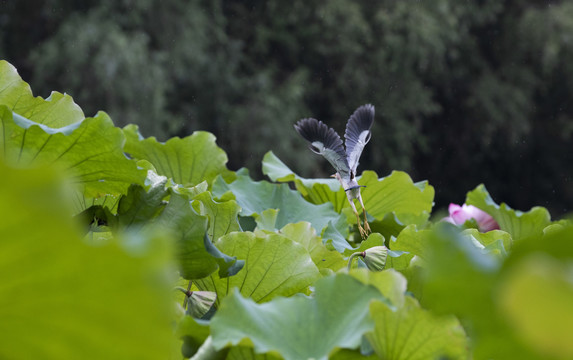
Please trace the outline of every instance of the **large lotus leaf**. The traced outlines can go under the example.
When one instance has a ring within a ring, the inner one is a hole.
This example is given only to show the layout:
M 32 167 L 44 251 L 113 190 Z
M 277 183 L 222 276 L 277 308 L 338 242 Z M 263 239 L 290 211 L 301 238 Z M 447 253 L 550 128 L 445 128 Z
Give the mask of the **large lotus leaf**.
M 425 223 L 429 217 L 433 205 L 434 193 L 434 188 L 426 182 L 422 182 L 414 183 L 407 173 L 399 171 L 393 171 L 389 176 L 378 179 L 377 173 L 370 171 L 365 171 L 360 179 L 359 184 L 367 186 L 362 191 L 362 196 L 367 212 L 372 216 L 380 220 L 384 218 L 387 214 L 394 213 L 400 222 L 405 225 L 412 224 L 421 225 Z
M 499 205 L 494 202 L 483 183 L 467 194 L 466 200 L 466 204 L 475 206 L 488 213 L 496 220 L 499 225 L 501 230 L 508 232 L 512 237 L 514 241 L 527 237 L 540 235 L 545 227 L 550 224 L 550 214 L 544 207 L 535 207 L 527 212 L 523 212 L 511 209 L 507 204 L 503 203 Z
M 208 233 L 209 237 L 215 241 L 222 236 L 234 231 L 240 231 L 241 229 L 238 222 L 238 215 L 240 208 L 234 200 L 219 202 L 213 200 L 211 193 L 207 191 L 197 195 L 192 199 L 195 200 L 194 204 L 198 203 L 198 209 L 202 215 L 206 215 L 209 220 L 209 228 Z
M 154 219 L 164 208 L 164 198 L 169 194 L 165 187 L 166 179 L 151 187 L 148 191 L 140 185 L 132 185 L 129 189 L 127 195 L 121 197 L 118 207 L 117 215 L 118 219 L 118 224 L 123 227 L 127 227 L 137 225 L 141 226 Z
M 209 323 L 208 321 L 196 319 L 188 315 L 184 315 L 177 324 L 176 332 L 176 336 L 183 341 L 181 348 L 182 355 L 187 358 L 193 356 L 210 334 Z
M 504 231 L 498 230 L 493 230 L 485 233 L 481 233 L 478 229 L 472 229 L 465 229 L 462 234 L 471 238 L 473 242 L 480 245 L 477 246 L 483 246 L 484 251 L 494 254 L 502 256 L 506 256 L 508 251 L 511 249 L 513 241 L 510 234 Z
M 256 354 L 254 348 L 247 346 L 236 346 L 231 348 L 225 360 L 280 360 L 283 358 L 275 354 L 274 356 L 272 353 L 260 354 Z
M 332 248 L 341 253 L 343 253 L 348 250 L 353 250 L 354 248 L 349 242 L 346 236 L 340 231 L 339 227 L 335 226 L 331 220 L 323 231 L 322 236 L 323 241 L 327 246 Z
M 347 195 L 341 190 L 340 183 L 335 178 L 322 178 L 314 179 L 302 178 L 296 174 L 289 168 L 270 150 L 264 156 L 262 164 L 262 172 L 275 182 L 294 182 L 296 188 L 303 196 L 306 200 L 314 204 L 321 204 L 329 202 L 333 204 L 335 211 L 340 212 L 344 206 L 347 206 Z
M 360 185 L 367 186 L 362 191 L 362 196 L 367 213 L 381 221 L 387 214 L 394 213 L 403 224 L 423 224 L 428 218 L 433 205 L 434 191 L 433 187 L 424 182 L 414 183 L 407 173 L 395 171 L 389 176 L 379 179 L 375 172 L 365 170 L 358 181 Z M 263 172 L 274 181 L 285 182 L 294 181 L 297 188 L 306 199 L 316 204 L 328 202 L 332 203 L 336 211 L 340 212 L 342 208 L 350 206 L 346 198 L 346 194 L 337 181 L 332 179 L 306 179 L 297 175 L 276 157 L 272 152 L 268 152 L 263 159 Z M 360 209 L 359 203 L 356 209 Z
M 389 244 L 391 250 L 398 251 L 405 251 L 412 255 L 416 255 L 422 258 L 426 257 L 427 249 L 429 245 L 429 239 L 430 230 L 418 230 L 415 225 L 409 225 L 399 234 L 397 238 L 392 238 Z
M 259 214 L 253 214 L 253 218 L 256 223 L 256 230 L 264 230 L 274 232 L 276 228 L 276 223 L 279 211 L 280 210 L 274 209 L 268 209 Z
M 108 195 L 96 198 L 89 198 L 84 196 L 80 193 L 76 193 L 73 199 L 72 206 L 73 214 L 79 214 L 87 209 L 92 208 L 98 206 L 107 208 L 112 214 L 116 214 L 119 203 L 121 196 L 113 195 Z
M 72 98 L 68 95 L 54 92 L 45 100 L 40 97 L 33 97 L 32 92 L 29 85 L 21 79 L 17 72 L 16 68 L 4 60 L 0 60 L 0 105 L 5 105 L 12 111 L 32 121 L 54 128 L 60 128 L 75 123 L 84 119 L 84 114 L 80 107 L 74 103 Z
M 224 360 L 278 360 L 282 359 L 279 355 L 275 356 L 271 353 L 261 354 L 256 354 L 252 346 L 236 346 L 218 351 L 213 348 L 211 338 L 209 338 L 210 332 L 209 325 L 209 321 L 198 320 L 186 315 L 179 323 L 177 329 L 177 336 L 183 340 L 181 352 L 185 358 L 195 355 L 201 346 L 201 354 L 197 354 L 195 359 Z
M 216 139 L 214 135 L 208 132 L 198 131 L 184 138 L 174 137 L 163 143 L 157 141 L 154 137 L 144 138 L 139 134 L 137 125 L 128 125 L 123 130 L 127 140 L 125 151 L 135 158 L 149 161 L 156 169 L 159 174 L 171 178 L 175 182 L 184 186 L 194 186 L 206 180 L 210 185 L 218 174 L 226 174 L 230 171 L 226 168 L 227 158 L 226 153 L 216 145 Z
M 90 207 L 81 214 L 89 223 L 96 222 L 100 224 L 104 224 L 115 230 L 120 229 L 124 230 L 128 228 L 132 230 L 138 229 L 148 224 L 156 218 L 161 212 L 167 202 L 165 200 L 169 194 L 167 187 L 166 189 L 167 178 L 163 177 L 156 177 L 157 181 L 151 183 L 146 187 L 139 185 L 134 185 L 130 186 L 126 194 L 120 197 L 114 213 L 113 203 L 110 203 L 110 207 L 106 207 L 105 204 L 108 197 L 102 198 L 102 205 L 94 205 Z
M 434 230 L 426 234 L 422 239 L 426 245 L 423 252 L 428 266 L 427 273 L 427 293 L 423 301 L 429 303 L 436 309 L 443 312 L 452 312 L 461 316 L 471 314 L 477 309 L 483 313 L 492 312 L 490 299 L 492 283 L 500 266 L 499 262 L 491 256 L 485 253 L 456 228 L 442 224 Z
M 370 221 L 369 224 L 373 233 L 380 233 L 386 239 L 390 239 L 393 237 L 397 237 L 400 233 L 406 226 L 397 219 L 395 214 L 392 213 L 388 214 L 381 220 Z
M 361 268 L 359 269 L 353 269 L 350 273 L 350 275 L 359 280 L 365 284 L 375 286 L 390 302 L 394 309 L 402 307 L 404 303 L 404 297 L 407 287 L 407 282 L 405 277 L 400 273 L 392 269 L 380 271 L 381 272 L 370 271 L 365 268 Z
M 329 360 L 354 360 L 358 359 L 365 360 L 379 360 L 379 357 L 374 353 L 373 353 L 369 355 L 363 355 L 360 350 L 341 349 L 334 354 L 330 357 L 329 356 Z
M 212 274 L 210 277 L 194 281 L 195 285 L 202 290 L 213 291 L 217 293 L 217 304 L 234 288 L 238 288 L 242 295 L 251 298 L 257 302 L 267 302 L 278 296 L 291 296 L 298 293 L 306 293 L 308 288 L 319 276 L 318 269 L 303 246 L 284 236 L 276 234 L 269 234 L 261 238 L 250 232 L 235 232 L 220 238 L 215 244 L 221 251 L 232 256 L 245 261 L 244 269 L 228 279 L 220 279 L 217 274 Z
M 398 251 L 388 250 L 388 254 L 385 267 L 387 269 L 391 268 L 399 271 L 403 271 L 408 268 L 414 255 L 404 251 Z
M 309 221 L 315 229 L 320 233 L 331 222 L 341 230 L 346 227 L 346 223 L 341 215 L 335 212 L 331 204 L 314 205 L 304 200 L 298 192 L 289 189 L 288 184 L 273 184 L 266 181 L 255 182 L 248 175 L 243 172 L 237 172 L 237 179 L 231 183 L 227 183 L 219 176 L 215 181 L 213 187 L 213 194 L 217 197 L 221 198 L 226 193 L 230 191 L 234 196 L 241 209 L 241 216 L 251 216 L 254 214 L 259 214 L 268 209 L 279 209 L 276 219 L 275 227 L 279 229 L 290 223 L 294 223 L 302 221 Z
M 377 354 L 380 358 L 392 360 L 459 359 L 468 359 L 468 346 L 464 331 L 458 320 L 454 316 L 438 317 L 421 308 L 416 300 L 407 295 L 404 299 L 404 305 L 396 310 L 381 302 L 375 301 L 370 304 L 370 312 L 375 323 L 375 330 L 365 334 Z
M 127 243 L 114 242 L 94 247 L 88 246 L 82 241 L 76 225 L 69 217 L 70 209 L 65 206 L 67 198 L 60 179 L 52 172 L 44 169 L 20 170 L 7 167 L 0 162 L 0 254 L 0 272 L 2 276 L 0 287 L 0 330 L 1 335 L 0 359 L 153 359 L 163 358 L 170 348 L 171 329 L 167 326 L 170 318 L 166 316 L 169 303 L 167 288 L 150 281 L 153 274 L 165 271 L 167 239 L 155 236 L 131 236 Z
M 213 344 L 217 349 L 232 344 L 237 344 L 247 337 L 253 343 L 256 353 L 264 353 L 273 350 L 277 351 L 287 360 L 313 359 L 320 360 L 325 359 L 338 348 L 357 348 L 360 344 L 362 334 L 373 329 L 373 324 L 369 317 L 369 303 L 373 300 L 387 301 L 374 287 L 366 285 L 346 274 L 339 274 L 323 278 L 316 283 L 314 298 L 299 296 L 288 298 L 278 298 L 263 304 L 257 304 L 252 300 L 244 297 L 237 291 L 226 297 L 211 322 Z
M 179 260 L 181 274 L 188 279 L 193 279 L 205 277 L 218 268 L 221 276 L 227 276 L 235 273 L 243 266 L 241 262 L 220 252 L 210 241 L 211 234 L 222 234 L 230 228 L 238 229 L 236 218 L 238 210 L 236 204 L 229 203 L 215 203 L 208 192 L 203 192 L 195 197 L 198 208 L 208 216 L 210 225 L 207 229 L 207 218 L 197 213 L 191 206 L 189 195 L 193 192 L 192 188 L 182 192 L 180 188 L 166 187 L 167 177 L 157 177 L 157 181 L 150 183 L 147 190 L 139 185 L 131 185 L 127 195 L 122 196 L 116 214 L 104 207 L 98 206 L 91 207 L 81 214 L 89 223 L 95 221 L 105 224 L 114 229 L 126 229 L 146 231 L 147 227 L 161 226 L 177 240 L 177 251 L 176 256 Z
M 20 167 L 39 166 L 47 164 L 57 165 L 67 171 L 71 183 L 79 186 L 83 196 L 95 198 L 109 194 L 115 195 L 124 194 L 131 184 L 144 184 L 146 172 L 137 168 L 135 162 L 126 158 L 123 152 L 124 137 L 120 129 L 116 128 L 107 114 L 100 112 L 95 118 L 87 118 L 80 122 L 58 129 L 53 129 L 43 125 L 35 123 L 12 112 L 4 106 L 0 106 L 0 156 L 6 163 Z
M 176 240 L 176 251 L 175 255 L 179 262 L 181 274 L 184 278 L 192 280 L 202 278 L 207 276 L 219 268 L 219 276 L 223 277 L 233 275 L 239 271 L 243 265 L 243 261 L 237 261 L 236 257 L 226 255 L 214 246 L 207 235 L 207 218 L 196 213 L 191 206 L 190 202 L 186 197 L 173 193 L 170 198 L 169 202 L 161 214 L 157 219 L 157 224 L 161 226 L 172 234 Z
M 171 187 L 174 192 L 178 194 L 183 195 L 191 199 L 200 194 L 208 190 L 209 184 L 205 181 L 204 181 L 192 187 L 184 187 L 178 184 L 174 184 L 170 181 L 172 187 Z
M 275 182 L 294 182 L 298 189 L 305 197 L 310 196 L 311 198 L 315 197 L 319 199 L 323 198 L 323 201 L 315 203 L 321 203 L 330 201 L 332 195 L 327 192 L 322 195 L 320 193 L 312 194 L 312 189 L 315 184 L 320 185 L 325 185 L 327 189 L 331 192 L 336 193 L 340 188 L 340 183 L 335 178 L 323 179 L 314 179 L 302 178 L 296 174 L 271 151 L 269 151 L 264 155 L 262 163 L 262 172 Z
M 322 234 L 323 242 L 328 248 L 332 248 L 348 257 L 353 253 L 359 251 L 363 251 L 373 246 L 384 245 L 384 238 L 381 234 L 372 232 L 367 239 L 351 244 L 330 222 L 329 224 Z
M 262 164 L 262 172 L 275 182 L 294 182 L 296 188 L 303 196 L 306 200 L 314 204 L 321 204 L 329 202 L 334 206 L 335 211 L 340 212 L 345 206 L 349 206 L 346 194 L 342 191 L 339 181 L 332 178 L 324 178 L 310 179 L 301 177 L 288 168 L 271 150 L 265 154 Z
M 524 341 L 518 338 L 505 320 L 497 304 L 501 289 L 498 282 L 501 267 L 499 259 L 484 251 L 453 227 L 441 226 L 427 238 L 429 242 L 424 277 L 422 304 L 440 313 L 457 315 L 471 330 L 473 342 L 473 358 L 480 359 L 539 359 L 544 358 L 529 349 Z M 515 254 L 516 245 L 507 261 Z M 545 239 L 537 240 L 534 242 L 546 242 Z M 539 311 L 538 307 L 529 311 Z
M 280 230 L 280 233 L 290 239 L 302 245 L 307 250 L 316 266 L 321 270 L 325 269 L 329 269 L 333 271 L 337 271 L 347 265 L 347 262 L 339 252 L 328 249 L 323 243 L 320 237 L 317 236 L 315 231 L 309 222 L 300 222 L 295 224 L 288 224 Z
M 522 259 L 509 271 L 500 287 L 500 304 L 502 311 L 512 328 L 522 337 L 524 342 L 530 345 L 540 353 L 548 357 L 553 356 L 560 359 L 573 359 L 573 344 L 570 337 L 573 332 L 573 283 L 572 279 L 573 271 L 573 260 L 563 263 L 545 254 L 535 253 Z
M 419 230 L 413 225 L 409 225 L 399 234 L 397 238 L 393 237 L 389 243 L 390 249 L 402 252 L 406 252 L 410 255 L 404 257 L 411 259 L 414 254 L 424 260 L 427 256 L 431 230 L 425 229 Z M 506 251 L 511 245 L 511 237 L 507 232 L 496 230 L 485 233 L 481 233 L 476 229 L 467 229 L 460 233 L 460 236 L 465 239 L 476 247 L 486 253 L 499 254 L 506 255 Z M 447 223 L 445 226 L 449 226 Z
M 111 214 L 117 214 L 118 207 L 119 203 L 123 196 L 118 196 L 108 195 L 97 198 L 88 198 L 79 193 L 73 198 L 74 214 L 80 213 L 85 210 L 91 207 L 98 206 L 108 209 Z M 166 180 L 168 178 L 156 174 L 155 170 L 150 163 L 144 160 L 141 160 L 137 162 L 137 166 L 142 169 L 147 171 L 147 176 L 144 182 L 145 186 L 144 187 L 150 193 L 152 188 L 161 186 L 172 186 Z M 206 187 L 202 191 L 206 191 Z M 160 189 L 159 188 L 154 190 L 156 191 Z M 187 190 L 189 189 L 183 188 L 181 188 Z

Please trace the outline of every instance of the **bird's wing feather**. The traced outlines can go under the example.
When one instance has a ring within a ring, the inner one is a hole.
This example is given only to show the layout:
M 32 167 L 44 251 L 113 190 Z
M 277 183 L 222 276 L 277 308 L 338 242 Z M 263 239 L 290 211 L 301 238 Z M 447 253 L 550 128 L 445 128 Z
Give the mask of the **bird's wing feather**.
M 350 170 L 356 176 L 356 171 L 360 157 L 364 147 L 370 139 L 371 135 L 370 129 L 373 123 L 375 110 L 373 105 L 369 104 L 359 107 L 348 120 L 345 133 L 345 140 L 347 160 Z
M 344 150 L 343 143 L 340 137 L 334 130 L 318 120 L 311 118 L 306 118 L 297 122 L 294 126 L 297 132 L 306 140 L 310 143 L 310 149 L 314 152 L 323 156 L 327 159 L 340 175 L 343 178 L 348 178 L 350 177 L 348 164 L 346 154 Z

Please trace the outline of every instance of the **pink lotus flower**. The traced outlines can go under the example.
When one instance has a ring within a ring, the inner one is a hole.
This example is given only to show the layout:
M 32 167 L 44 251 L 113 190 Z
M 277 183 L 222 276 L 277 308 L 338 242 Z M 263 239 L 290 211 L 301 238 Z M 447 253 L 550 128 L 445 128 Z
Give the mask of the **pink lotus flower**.
M 489 214 L 474 206 L 464 204 L 461 206 L 451 203 L 449 206 L 449 217 L 446 217 L 442 220 L 457 225 L 463 225 L 467 220 L 474 219 L 478 226 L 478 230 L 481 232 L 486 232 L 500 228 L 497 222 Z

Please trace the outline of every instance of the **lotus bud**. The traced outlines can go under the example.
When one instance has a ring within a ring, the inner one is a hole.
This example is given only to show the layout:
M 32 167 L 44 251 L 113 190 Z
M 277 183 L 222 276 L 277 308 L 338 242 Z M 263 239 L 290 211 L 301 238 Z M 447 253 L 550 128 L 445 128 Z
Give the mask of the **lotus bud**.
M 388 251 L 388 249 L 384 246 L 374 246 L 361 253 L 364 261 L 369 270 L 374 271 L 382 271 L 385 267 Z

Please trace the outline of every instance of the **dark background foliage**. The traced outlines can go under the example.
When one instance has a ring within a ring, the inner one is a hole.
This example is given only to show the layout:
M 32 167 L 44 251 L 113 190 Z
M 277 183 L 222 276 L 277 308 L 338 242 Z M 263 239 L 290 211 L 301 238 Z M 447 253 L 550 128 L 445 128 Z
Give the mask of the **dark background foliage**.
M 394 169 L 408 171 L 415 180 L 427 179 L 436 187 L 436 205 L 443 208 L 450 202 L 463 203 L 466 192 L 483 181 L 496 199 L 522 211 L 538 204 L 549 208 L 555 217 L 570 211 L 573 200 L 573 137 L 573 3 L 569 1 L 492 0 L 472 1 L 445 0 L 425 1 L 370 0 L 292 1 L 135 0 L 101 1 L 48 0 L 42 1 L 0 1 L 0 57 L 12 63 L 37 94 L 46 97 L 52 89 L 71 94 L 89 117 L 101 108 L 109 113 L 119 127 L 129 123 L 139 124 L 143 135 L 164 140 L 172 136 L 185 136 L 196 130 L 211 130 L 229 156 L 232 170 L 247 165 L 254 177 L 261 177 L 260 162 L 265 151 L 272 150 L 299 174 L 309 177 L 329 175 L 329 163 L 311 154 L 291 126 L 302 117 L 317 117 L 343 134 L 345 121 L 357 106 L 372 102 L 377 110 L 372 139 L 364 152 L 360 168 L 376 170 L 381 176 Z

